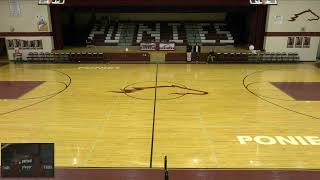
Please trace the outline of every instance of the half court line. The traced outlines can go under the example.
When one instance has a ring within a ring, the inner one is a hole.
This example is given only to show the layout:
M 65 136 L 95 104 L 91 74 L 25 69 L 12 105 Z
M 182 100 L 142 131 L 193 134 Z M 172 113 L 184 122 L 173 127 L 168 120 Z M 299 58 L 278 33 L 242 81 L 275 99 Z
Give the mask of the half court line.
M 154 141 L 154 137 L 155 121 L 156 105 L 157 92 L 157 88 L 158 74 L 158 64 L 156 64 L 156 74 L 155 87 L 154 102 L 153 118 L 152 133 L 151 149 L 150 158 L 150 168 L 152 168 L 153 156 L 153 151 Z

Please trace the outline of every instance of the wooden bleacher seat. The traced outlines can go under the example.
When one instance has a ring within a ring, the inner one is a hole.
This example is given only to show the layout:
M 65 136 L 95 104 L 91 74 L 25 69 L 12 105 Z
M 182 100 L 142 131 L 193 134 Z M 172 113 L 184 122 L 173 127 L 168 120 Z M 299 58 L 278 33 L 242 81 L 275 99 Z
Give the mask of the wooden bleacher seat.
M 201 43 L 208 46 L 215 45 L 225 45 L 234 44 L 234 40 L 232 35 L 226 27 L 225 23 L 215 23 L 201 22 L 187 23 L 179 22 L 175 23 L 167 22 L 129 22 L 131 23 L 123 22 L 115 22 L 110 25 L 103 24 L 103 21 L 97 21 L 88 36 L 87 41 L 87 45 L 104 46 L 113 46 L 124 45 L 123 42 L 127 43 L 126 45 L 138 46 L 142 42 L 175 42 L 177 46 L 182 46 L 187 45 L 188 42 L 193 43 L 198 36 L 200 36 Z M 134 34 L 127 37 L 128 33 L 126 28 L 130 28 Z M 124 40 L 120 44 L 121 39 L 126 39 L 126 38 L 130 39 L 128 42 Z M 190 34 L 189 30 L 194 33 L 199 33 L 197 34 Z M 194 38 L 194 39 L 189 40 L 190 36 Z

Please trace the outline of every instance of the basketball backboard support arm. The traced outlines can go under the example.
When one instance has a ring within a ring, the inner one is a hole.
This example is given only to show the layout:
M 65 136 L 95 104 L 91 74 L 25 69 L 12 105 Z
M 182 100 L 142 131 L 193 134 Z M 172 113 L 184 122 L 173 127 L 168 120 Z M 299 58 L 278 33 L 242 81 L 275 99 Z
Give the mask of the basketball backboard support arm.
M 49 4 L 58 5 L 66 3 L 65 2 L 65 0 L 39 0 L 38 3 L 40 5 L 51 5 Z
M 249 0 L 251 5 L 277 5 L 278 4 L 277 0 Z

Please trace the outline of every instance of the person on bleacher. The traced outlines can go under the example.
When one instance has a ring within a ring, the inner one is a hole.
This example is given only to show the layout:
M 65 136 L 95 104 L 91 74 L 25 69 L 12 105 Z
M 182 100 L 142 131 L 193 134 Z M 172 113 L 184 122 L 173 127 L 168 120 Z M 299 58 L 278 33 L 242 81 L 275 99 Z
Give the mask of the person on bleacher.
M 207 63 L 211 63 L 209 62 L 213 63 L 216 57 L 214 50 L 212 49 L 211 53 L 210 51 L 208 56 L 207 59 Z
M 197 64 L 198 62 L 199 61 L 200 61 L 201 48 L 200 44 L 199 46 L 197 42 L 195 46 L 194 45 L 194 50 L 193 50 L 195 54 L 196 62 Z

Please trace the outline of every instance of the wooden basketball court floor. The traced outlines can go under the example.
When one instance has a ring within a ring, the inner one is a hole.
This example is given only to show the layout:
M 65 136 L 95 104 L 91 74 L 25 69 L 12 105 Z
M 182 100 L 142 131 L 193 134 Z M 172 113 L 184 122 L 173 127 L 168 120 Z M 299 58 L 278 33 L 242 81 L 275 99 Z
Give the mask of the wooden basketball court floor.
M 293 168 L 320 169 L 320 146 L 317 138 L 320 134 L 320 103 L 318 86 L 309 86 L 313 84 L 320 85 L 320 70 L 308 63 L 302 64 L 224 65 L 190 64 L 118 64 L 11 64 L 0 67 L 0 143 L 45 142 L 55 143 L 55 165 L 59 167 L 122 167 L 139 168 L 162 167 L 164 154 L 169 157 L 169 168 Z M 279 142 L 276 136 L 292 139 L 290 143 Z M 290 90 L 302 90 L 294 94 Z

